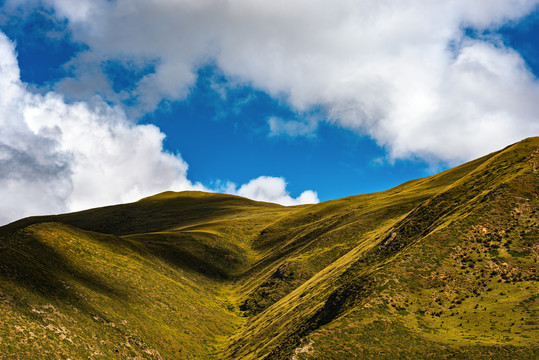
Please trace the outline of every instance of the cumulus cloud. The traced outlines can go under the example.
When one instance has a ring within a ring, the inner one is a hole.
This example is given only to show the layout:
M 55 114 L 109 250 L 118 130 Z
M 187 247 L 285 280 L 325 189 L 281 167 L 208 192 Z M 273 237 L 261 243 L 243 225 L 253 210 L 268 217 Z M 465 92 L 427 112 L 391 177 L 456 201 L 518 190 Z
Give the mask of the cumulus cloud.
M 539 84 L 518 53 L 492 38 L 469 39 L 463 29 L 471 27 L 479 31 L 496 28 L 525 16 L 536 9 L 538 0 L 413 0 L 407 1 L 385 0 L 335 0 L 330 3 L 323 0 L 270 1 L 234 0 L 227 1 L 193 0 L 170 1 L 166 0 L 80 0 L 75 3 L 65 0 L 42 0 L 55 9 L 57 15 L 68 19 L 75 38 L 87 44 L 97 59 L 114 59 L 118 61 L 146 60 L 156 62 L 155 72 L 145 75 L 128 94 L 142 111 L 152 111 L 162 99 L 179 100 L 186 96 L 196 80 L 196 68 L 206 62 L 216 63 L 228 78 L 247 83 L 276 97 L 283 98 L 298 112 L 323 109 L 329 122 L 369 135 L 387 149 L 390 158 L 418 157 L 453 162 L 467 160 L 539 132 L 538 103 Z M 272 134 L 308 134 L 302 123 L 286 123 L 274 119 Z M 94 69 L 86 54 L 72 60 L 75 67 Z M 58 85 L 65 90 L 76 86 L 77 79 L 70 79 Z M 33 4 L 34 0 L 7 0 L 13 4 Z
M 287 184 L 284 178 L 278 177 L 261 176 L 252 180 L 238 188 L 235 184 L 229 183 L 226 188 L 226 192 L 255 200 L 276 203 L 289 206 L 293 205 L 310 204 L 319 202 L 318 196 L 316 192 L 309 190 L 303 192 L 296 198 L 291 197 L 289 193 L 286 189 Z
M 0 133 L 0 197 L 2 201 L 0 212 L 0 224 L 25 216 L 82 209 L 102 205 L 136 200 L 144 196 L 167 190 L 204 189 L 203 185 L 191 183 L 186 177 L 187 165 L 179 156 L 163 151 L 162 142 L 164 135 L 153 125 L 134 125 L 126 119 L 122 109 L 109 106 L 99 99 L 94 99 L 93 103 L 83 102 L 67 104 L 60 95 L 52 92 L 45 95 L 32 94 L 19 79 L 19 71 L 13 45 L 5 35 L 0 33 Z
M 121 108 L 110 106 L 98 97 L 94 97 L 91 101 L 67 103 L 59 93 L 51 92 L 44 95 L 32 93 L 20 79 L 14 46 L 4 34 L 0 33 L 0 118 L 0 198 L 2 202 L 0 209 L 0 225 L 25 216 L 80 210 L 93 207 L 133 201 L 163 191 L 201 190 L 211 191 L 199 183 L 193 183 L 187 177 L 188 164 L 177 154 L 169 153 L 163 149 L 164 134 L 154 125 L 137 125 L 129 121 Z M 239 195 L 281 203 L 285 205 L 319 201 L 310 191 L 305 192 L 297 199 L 292 199 L 286 191 L 284 179 L 279 178 L 275 181 L 260 178 L 233 191 Z

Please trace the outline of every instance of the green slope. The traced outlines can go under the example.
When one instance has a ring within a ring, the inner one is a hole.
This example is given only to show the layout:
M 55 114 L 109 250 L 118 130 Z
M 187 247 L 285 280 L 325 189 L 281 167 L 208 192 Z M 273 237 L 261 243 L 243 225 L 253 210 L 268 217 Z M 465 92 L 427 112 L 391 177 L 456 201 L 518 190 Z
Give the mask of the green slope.
M 470 358 L 535 358 L 539 357 L 537 313 L 537 286 L 539 170 L 539 138 L 530 138 L 500 151 L 436 175 L 409 182 L 387 191 L 345 198 L 309 206 L 285 207 L 226 195 L 195 192 L 164 193 L 133 203 L 62 215 L 27 218 L 0 228 L 0 322 L 0 358 L 100 358 L 231 359 Z
M 1 229 L 0 250 L 0 320 L 4 325 L 0 332 L 0 358 L 112 358 L 211 358 L 226 337 L 236 331 L 243 322 L 226 295 L 228 279 L 249 266 L 255 254 L 248 244 L 261 228 L 276 218 L 295 210 L 280 206 L 224 195 L 191 192 L 177 194 L 165 193 L 131 204 L 109 207 L 64 215 L 23 219 Z
M 259 315 L 235 340 L 228 354 L 234 358 L 286 358 L 297 351 L 296 358 L 347 359 L 355 357 L 378 358 L 412 358 L 454 356 L 465 358 L 495 358 L 513 354 L 513 358 L 536 358 L 537 354 L 537 264 L 538 227 L 535 214 L 539 189 L 537 170 L 539 141 L 535 137 L 474 163 L 474 169 L 466 165 L 425 180 L 427 186 L 442 182 L 457 171 L 461 176 L 388 227 L 379 227 L 356 240 L 357 247 L 335 261 Z M 420 185 L 412 183 L 398 189 L 404 200 L 407 187 L 411 185 L 421 194 Z M 390 197 L 390 192 L 385 192 L 376 200 L 381 202 Z

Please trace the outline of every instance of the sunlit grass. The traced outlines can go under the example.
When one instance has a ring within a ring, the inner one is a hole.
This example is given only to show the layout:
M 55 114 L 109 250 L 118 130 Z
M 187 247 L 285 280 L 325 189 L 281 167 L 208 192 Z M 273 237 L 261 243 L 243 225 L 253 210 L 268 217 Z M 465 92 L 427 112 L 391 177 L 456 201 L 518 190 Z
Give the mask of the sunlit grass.
M 432 358 L 538 358 L 537 286 L 539 175 L 539 138 L 534 138 L 431 177 L 415 180 L 384 192 L 349 197 L 310 206 L 286 207 L 225 195 L 196 192 L 164 193 L 133 203 L 56 216 L 27 218 L 0 229 L 0 359 L 62 358 L 269 359 Z

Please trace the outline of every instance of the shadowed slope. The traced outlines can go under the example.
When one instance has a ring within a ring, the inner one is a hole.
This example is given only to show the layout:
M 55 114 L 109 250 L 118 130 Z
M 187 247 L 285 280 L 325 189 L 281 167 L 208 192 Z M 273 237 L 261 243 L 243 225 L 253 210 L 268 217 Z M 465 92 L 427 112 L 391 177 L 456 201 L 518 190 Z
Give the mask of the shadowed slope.
M 255 212 L 260 209 L 283 209 L 288 212 L 285 208 L 279 205 L 255 201 L 231 195 L 190 191 L 177 193 L 173 192 L 167 192 L 139 200 L 138 202 L 92 209 L 74 213 L 52 216 L 40 216 L 23 219 L 1 228 L 4 231 L 27 226 L 34 223 L 49 221 L 58 222 L 72 225 L 82 229 L 109 234 L 122 235 L 163 231 L 191 225 L 203 224 L 223 218 L 233 219 L 236 214 L 253 210 Z
M 224 295 L 227 286 L 223 281 L 250 266 L 254 255 L 249 245 L 255 235 L 272 220 L 296 209 L 224 195 L 189 192 L 160 194 L 135 203 L 90 210 L 71 214 L 23 219 L 0 229 L 0 321 L 5 325 L 0 332 L 0 358 L 32 359 L 38 350 L 50 357 L 91 358 L 95 357 L 188 358 L 210 358 L 226 335 L 232 334 L 242 321 L 233 311 L 234 307 Z M 141 231 L 131 235 L 117 235 Z
M 218 343 L 217 337 L 232 333 L 239 324 L 235 315 L 229 311 L 226 300 L 221 297 L 218 285 L 197 273 L 171 266 L 148 252 L 136 251 L 122 239 L 114 236 L 88 232 L 58 223 L 41 223 L 33 225 L 1 239 L 0 260 L 0 320 L 3 325 L 0 330 L 0 358 L 35 359 L 37 353 L 44 358 L 135 358 L 175 358 L 180 354 L 189 354 L 197 358 L 210 357 Z

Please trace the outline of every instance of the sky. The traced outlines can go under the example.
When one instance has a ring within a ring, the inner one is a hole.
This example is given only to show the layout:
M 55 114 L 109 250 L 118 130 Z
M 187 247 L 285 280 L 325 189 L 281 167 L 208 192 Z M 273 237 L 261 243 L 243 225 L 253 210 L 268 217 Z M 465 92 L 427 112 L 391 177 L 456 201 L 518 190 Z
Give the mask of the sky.
M 352 195 L 385 190 L 409 180 L 431 175 L 539 133 L 539 0 L 335 0 L 330 2 L 319 0 L 153 0 L 0 0 L 0 225 L 30 215 L 59 213 L 133 201 L 164 191 L 200 190 L 221 192 L 288 205 L 314 203 Z

